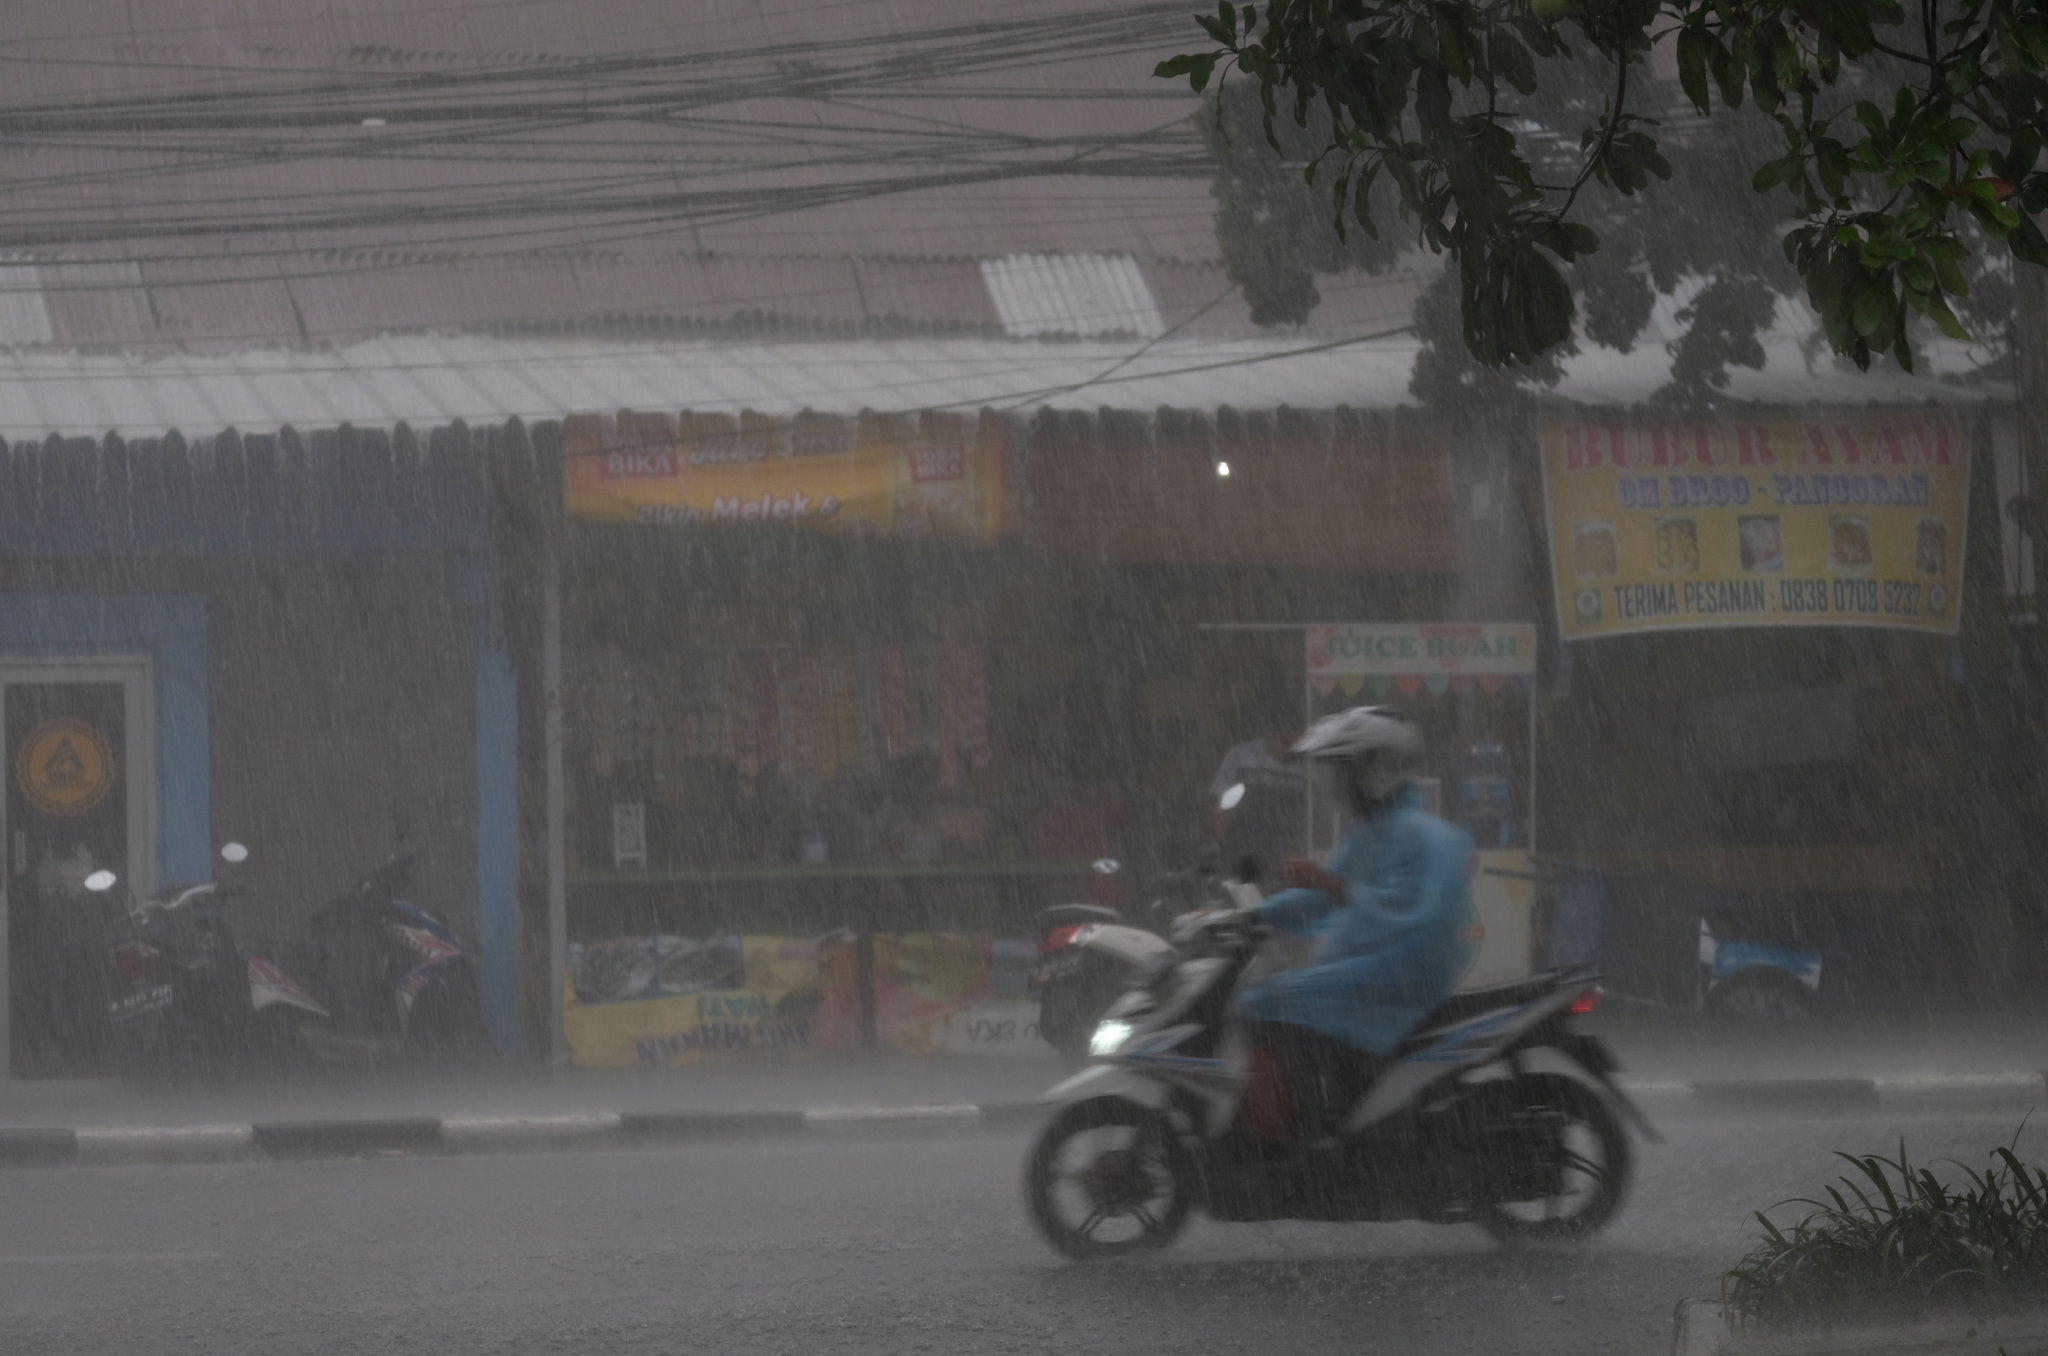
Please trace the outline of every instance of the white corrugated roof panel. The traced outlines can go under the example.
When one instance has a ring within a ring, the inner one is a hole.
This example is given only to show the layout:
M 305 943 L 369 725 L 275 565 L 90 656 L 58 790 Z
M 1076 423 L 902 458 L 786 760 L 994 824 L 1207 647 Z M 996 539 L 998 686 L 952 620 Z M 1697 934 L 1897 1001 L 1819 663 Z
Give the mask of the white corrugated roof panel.
M 54 337 L 45 292 L 41 268 L 33 263 L 0 263 L 0 346 L 49 345 Z
M 982 276 L 1005 333 L 1011 337 L 1132 335 L 1151 340 L 1165 333 L 1165 325 L 1150 287 L 1135 258 L 1119 254 L 1015 254 L 981 262 Z

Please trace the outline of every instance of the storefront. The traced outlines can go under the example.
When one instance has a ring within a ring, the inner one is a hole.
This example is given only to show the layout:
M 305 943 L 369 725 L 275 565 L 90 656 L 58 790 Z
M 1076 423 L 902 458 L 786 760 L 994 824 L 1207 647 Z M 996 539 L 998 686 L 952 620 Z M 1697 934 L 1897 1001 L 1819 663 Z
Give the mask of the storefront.
M 492 1029 L 509 1050 L 516 1040 L 514 927 L 516 782 L 517 712 L 491 585 L 488 449 L 453 430 L 421 443 L 402 428 L 396 435 L 340 431 L 306 436 L 75 440 L 15 446 L 0 453 L 0 721 L 5 733 L 6 1044 L 13 1076 L 78 1076 L 109 1072 L 103 969 L 117 896 L 85 893 L 85 875 L 111 869 L 128 893 L 212 879 L 216 848 L 232 837 L 253 850 L 237 927 L 279 933 L 399 849 L 421 853 L 417 892 L 481 943 Z
M 568 790 L 567 941 L 580 949 L 637 937 L 604 963 L 615 979 L 670 956 L 681 986 L 705 944 L 723 936 L 735 976 L 785 941 L 846 933 L 865 977 L 973 968 L 963 961 L 913 960 L 947 934 L 981 940 L 985 979 L 930 980 L 925 989 L 993 1003 L 1012 979 L 1000 948 L 1048 904 L 1080 898 L 1136 904 L 1212 848 L 1210 783 L 1226 749 L 1299 719 L 1308 678 L 1299 625 L 1327 618 L 1426 616 L 1441 612 L 1456 564 L 1449 465 L 1440 441 L 1406 419 L 1345 411 L 1211 416 L 1163 411 L 1156 415 L 918 416 L 753 421 L 636 414 L 566 421 L 562 432 L 569 542 L 564 630 L 565 778 Z M 696 1054 L 688 1034 L 639 1031 L 635 1048 L 615 1025 L 607 1059 Z M 889 1044 L 888 994 L 869 992 L 865 1036 Z M 1294 623 L 1293 639 L 1217 629 L 1250 620 Z M 783 999 L 762 989 L 753 1007 L 768 1012 Z M 594 973 L 576 1003 L 600 999 Z M 945 1002 L 904 1003 L 929 1015 Z
M 1698 1002 L 1694 954 L 1702 914 L 1728 916 L 1772 945 L 1828 957 L 1813 988 L 1852 1001 L 1913 1008 L 2001 980 L 2011 966 L 2010 843 L 2027 753 L 2011 739 L 2017 702 L 2004 606 L 1992 416 L 1921 407 L 1739 412 L 1710 422 L 1559 410 L 1540 430 L 1559 662 L 1540 709 L 1550 748 L 1542 811 L 1550 852 L 1608 874 L 1661 978 L 1635 981 L 1659 1002 Z

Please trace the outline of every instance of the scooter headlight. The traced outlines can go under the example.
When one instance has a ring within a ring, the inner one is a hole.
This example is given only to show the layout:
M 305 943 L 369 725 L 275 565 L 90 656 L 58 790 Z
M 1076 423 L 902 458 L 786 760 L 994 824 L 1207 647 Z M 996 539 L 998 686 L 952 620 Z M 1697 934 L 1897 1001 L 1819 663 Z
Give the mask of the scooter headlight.
M 1132 1024 L 1126 1021 L 1112 1019 L 1101 1022 L 1092 1035 L 1089 1048 L 1091 1056 L 1102 1057 L 1114 1055 L 1130 1037 L 1133 1029 Z

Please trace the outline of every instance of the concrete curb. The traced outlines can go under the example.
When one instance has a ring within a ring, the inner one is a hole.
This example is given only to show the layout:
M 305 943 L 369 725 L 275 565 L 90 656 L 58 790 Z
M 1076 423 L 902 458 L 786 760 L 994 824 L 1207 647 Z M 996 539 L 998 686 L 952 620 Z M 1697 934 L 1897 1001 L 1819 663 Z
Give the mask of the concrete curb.
M 542 1115 L 302 1121 L 160 1126 L 89 1126 L 73 1128 L 0 1128 L 0 1168 L 212 1162 L 660 1146 L 691 1141 L 780 1139 L 881 1130 L 942 1133 L 1030 1127 L 1049 1113 L 1043 1102 L 830 1108 L 768 1112 L 607 1112 Z M 1744 1110 L 1827 1111 L 1882 1106 L 2023 1104 L 2048 1095 L 2048 1077 L 2014 1070 L 2005 1073 L 1832 1079 L 1623 1082 L 1626 1091 L 1652 1105 L 1677 1098 L 1703 1106 Z
M 1646 1100 L 1681 1098 L 1703 1105 L 1745 1110 L 1853 1110 L 1880 1106 L 2029 1104 L 2048 1094 L 2048 1075 L 2030 1071 L 2005 1071 L 1989 1073 L 1912 1075 L 1836 1078 L 1673 1081 L 1669 1082 L 1621 1080 L 1621 1086 L 1633 1096 Z
M 1012 1129 L 1042 1116 L 1047 1108 L 1035 1102 L 884 1107 L 837 1107 L 775 1112 L 643 1112 L 510 1116 L 337 1120 L 172 1126 L 98 1126 L 73 1128 L 0 1128 L 0 1168 L 311 1159 L 586 1148 L 634 1148 L 695 1141 L 775 1139 L 885 1129 L 969 1130 L 989 1126 Z

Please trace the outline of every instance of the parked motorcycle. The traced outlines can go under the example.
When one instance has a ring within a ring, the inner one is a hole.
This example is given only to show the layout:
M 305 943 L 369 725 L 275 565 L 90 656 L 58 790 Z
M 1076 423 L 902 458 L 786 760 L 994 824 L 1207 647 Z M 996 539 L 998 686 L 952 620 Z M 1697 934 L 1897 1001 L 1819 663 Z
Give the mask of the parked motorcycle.
M 472 961 L 444 921 L 403 897 L 417 858 L 393 858 L 311 916 L 307 936 L 292 942 L 238 934 L 227 914 L 244 892 L 220 881 L 172 888 L 128 905 L 128 932 L 109 954 L 111 1021 L 127 1067 L 137 1072 L 213 1072 L 290 1063 L 308 1054 L 330 1063 L 362 1063 L 410 1055 L 472 1057 L 488 1050 Z M 103 894 L 117 888 L 115 874 L 101 870 L 88 879 L 86 888 Z M 230 865 L 245 862 L 250 854 L 240 843 L 229 843 L 220 854 Z
M 317 1000 L 313 1005 L 295 1004 L 289 1018 L 297 1035 L 318 1058 L 333 1063 L 369 1063 L 407 1056 L 473 1058 L 488 1051 L 474 962 L 445 921 L 404 897 L 419 858 L 401 854 L 380 865 L 311 916 L 307 935 L 299 940 L 249 939 L 251 988 L 255 990 L 259 965 L 267 979 L 290 985 L 298 975 Z
M 1104 1010 L 1128 987 L 1131 978 L 1146 962 L 1170 949 L 1165 941 L 1148 930 L 1128 924 L 1118 909 L 1082 904 L 1062 904 L 1038 914 L 1038 960 L 1031 973 L 1031 985 L 1040 1000 L 1039 1034 L 1072 1067 L 1085 1061 L 1088 1042 Z
M 1175 943 L 1109 1008 L 1090 1039 L 1096 1064 L 1051 1089 L 1046 1100 L 1064 1104 L 1033 1142 L 1024 1176 L 1028 1209 L 1055 1249 L 1081 1261 L 1166 1246 L 1197 1209 L 1220 1221 L 1272 1220 L 1472 1222 L 1500 1238 L 1584 1238 L 1610 1219 L 1626 1195 L 1631 1160 L 1624 1119 L 1654 1140 L 1655 1132 L 1614 1082 L 1616 1063 L 1598 1038 L 1577 1028 L 1573 1014 L 1591 1011 L 1597 975 L 1589 969 L 1549 972 L 1529 980 L 1456 994 L 1427 1018 L 1344 1117 L 1338 1137 L 1311 1145 L 1298 1141 L 1283 1074 L 1269 1052 L 1249 1047 L 1229 1018 L 1231 994 L 1271 960 L 1267 930 L 1248 909 L 1229 909 L 1186 917 L 1175 928 Z
M 1039 1033 L 1071 1067 L 1079 1067 L 1087 1058 L 1088 1043 L 1105 1009 L 1129 988 L 1135 977 L 1172 949 L 1154 928 L 1133 925 L 1117 909 L 1085 904 L 1063 904 L 1046 909 L 1037 916 L 1039 958 L 1031 973 L 1031 987 L 1040 999 Z M 1257 871 L 1250 863 L 1240 863 L 1239 880 L 1225 880 L 1211 867 L 1178 879 L 1194 883 L 1198 896 L 1208 903 L 1243 904 L 1258 900 L 1255 885 L 1249 896 L 1239 897 Z M 1152 905 L 1155 916 L 1177 902 L 1159 898 Z
M 110 1016 L 122 1065 L 131 1072 L 210 1073 L 275 1062 L 289 1054 L 290 1031 L 277 1021 L 283 1010 L 324 1011 L 303 987 L 262 960 L 245 955 L 226 913 L 243 893 L 216 881 L 172 888 L 127 905 L 127 931 L 109 952 Z M 86 889 L 105 896 L 119 885 L 113 871 L 100 870 L 87 878 Z M 232 842 L 222 847 L 221 858 L 231 865 L 248 860 L 247 848 Z

